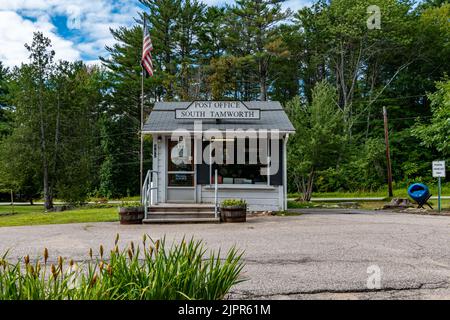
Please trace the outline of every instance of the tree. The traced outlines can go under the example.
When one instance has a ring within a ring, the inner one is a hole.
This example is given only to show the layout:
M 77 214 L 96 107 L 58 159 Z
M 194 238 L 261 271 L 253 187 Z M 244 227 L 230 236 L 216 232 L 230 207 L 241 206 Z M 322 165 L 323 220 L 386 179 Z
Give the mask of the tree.
M 257 68 L 256 72 L 259 84 L 259 88 L 260 92 L 259 97 L 261 101 L 266 101 L 268 96 L 268 87 L 269 69 L 272 58 L 285 52 L 283 44 L 277 36 L 277 28 L 279 23 L 286 20 L 291 14 L 290 10 L 286 11 L 282 11 L 281 4 L 285 0 L 236 0 L 236 4 L 230 9 L 233 16 L 233 23 L 229 27 L 229 34 L 231 43 L 235 46 L 239 46 L 243 45 L 245 47 L 244 54 L 252 56 L 256 62 Z M 239 25 L 239 29 L 234 27 Z
M 103 65 L 107 68 L 106 85 L 110 89 L 105 97 L 105 111 L 99 123 L 101 134 L 100 146 L 102 155 L 99 173 L 99 195 L 107 197 L 117 197 L 138 194 L 140 189 L 139 183 L 140 121 L 141 93 L 141 76 L 142 68 L 140 64 L 142 52 L 142 43 L 143 37 L 142 26 L 135 26 L 131 28 L 121 28 L 111 31 L 117 42 L 113 47 L 106 47 L 110 54 L 110 59 L 101 58 Z M 155 69 L 154 76 L 144 80 L 144 119 L 148 115 L 154 102 L 173 93 L 165 90 L 168 79 L 161 69 L 161 65 L 158 61 L 162 55 L 158 53 L 152 56 L 158 60 L 154 63 Z M 146 167 L 151 163 L 151 150 L 146 142 L 144 153 L 147 160 Z M 152 40 L 156 49 L 154 34 L 152 32 Z M 129 174 L 133 171 L 137 174 Z
M 49 101 L 48 91 L 46 89 L 46 84 L 49 80 L 52 71 L 55 52 L 50 49 L 50 39 L 45 37 L 40 31 L 33 34 L 33 40 L 31 45 L 25 45 L 30 54 L 31 63 L 22 75 L 24 81 L 26 93 L 19 98 L 19 103 L 23 103 L 25 108 L 28 99 L 25 94 L 30 94 L 29 106 L 31 110 L 29 121 L 32 126 L 39 126 L 39 140 L 41 161 L 43 177 L 43 184 L 44 206 L 46 210 L 53 208 L 53 196 L 51 188 L 50 190 L 49 173 L 50 168 L 49 161 L 48 141 L 49 137 L 48 128 L 48 116 L 51 107 Z M 38 119 L 36 124 L 34 119 Z
M 417 58 L 412 50 L 414 46 L 413 37 L 416 26 L 414 22 L 414 15 L 409 13 L 412 5 L 407 1 L 387 0 L 377 1 L 376 5 L 380 7 L 382 14 L 382 24 L 380 30 L 372 30 L 368 28 L 366 22 L 368 18 L 367 9 L 372 3 L 366 0 L 337 0 L 335 1 L 318 1 L 311 7 L 300 10 L 296 15 L 294 20 L 299 29 L 303 43 L 302 50 L 305 61 L 302 72 L 306 77 L 306 96 L 309 97 L 308 92 L 315 82 L 326 78 L 330 83 L 335 83 L 339 96 L 339 105 L 344 113 L 344 119 L 348 129 L 349 136 L 351 136 L 354 122 L 360 120 L 362 115 L 367 114 L 368 127 L 373 105 L 393 83 L 393 81 Z
M 435 148 L 441 155 L 446 156 L 450 155 L 450 139 L 449 141 L 450 133 L 450 79 L 436 83 L 437 92 L 428 95 L 431 101 L 432 117 L 429 123 L 424 123 L 420 121 L 416 124 L 412 131 L 415 136 L 422 141 L 422 145 L 431 148 L 431 147 Z
M 4 67 L 0 60 L 0 140 L 9 133 L 10 129 L 10 119 L 7 100 L 8 92 L 9 91 L 7 87 L 9 74 L 9 69 Z
M 6 190 L 12 190 L 16 193 L 21 195 L 21 198 L 26 199 L 33 205 L 33 197 L 39 196 L 42 185 L 41 174 L 42 170 L 40 162 L 41 162 L 39 155 L 30 143 L 30 138 L 33 134 L 29 127 L 18 127 L 13 129 L 13 133 L 7 136 L 0 144 L 0 154 L 2 155 L 0 159 L 0 190 L 2 187 Z
M 104 73 L 96 67 L 88 68 L 81 62 L 71 63 L 62 61 L 58 63 L 51 79 L 51 86 L 55 108 L 54 120 L 55 124 L 52 155 L 51 182 L 51 188 L 59 198 L 71 203 L 82 203 L 88 195 L 90 190 L 94 189 L 98 182 L 96 178 L 96 168 L 101 154 L 98 122 L 100 117 L 104 110 L 103 101 Z
M 320 171 L 328 168 L 333 165 L 336 165 L 345 141 L 345 136 L 343 124 L 343 112 L 338 106 L 336 89 L 326 82 L 321 82 L 313 89 L 312 104 L 303 104 L 299 96 L 287 104 L 286 109 L 290 119 L 296 130 L 296 134 L 289 140 L 288 153 L 288 173 L 296 187 L 302 201 L 310 201 L 316 176 Z
M 179 43 L 176 39 L 177 35 L 178 21 L 182 4 L 182 0 L 139 0 L 147 8 L 144 10 L 150 12 L 147 16 L 150 24 L 150 32 L 153 45 L 155 49 L 153 56 L 154 65 L 156 70 L 154 78 L 158 80 L 161 85 L 162 94 L 166 100 L 173 100 L 178 89 L 178 82 L 176 76 L 178 68 L 179 60 L 177 56 L 176 48 Z M 141 53 L 142 43 L 138 46 L 133 46 L 132 49 L 138 49 Z M 122 42 L 128 42 L 123 37 Z M 142 16 L 139 21 L 142 21 Z
M 180 68 L 178 77 L 180 80 L 180 96 L 182 100 L 192 100 L 199 95 L 198 84 L 194 82 L 196 70 L 201 70 L 198 66 L 198 60 L 199 42 L 198 35 L 203 27 L 205 9 L 205 5 L 195 0 L 184 0 L 181 4 L 180 13 L 177 19 L 176 28 L 176 38 L 178 45 L 177 55 L 179 58 Z
M 10 186 L 17 191 L 24 193 L 31 199 L 39 192 L 43 193 L 46 211 L 52 209 L 54 196 L 73 203 L 83 202 L 92 187 L 94 167 L 97 155 L 98 135 L 97 123 L 103 98 L 101 72 L 95 68 L 88 68 L 81 62 L 71 63 L 63 61 L 54 64 L 50 40 L 38 32 L 34 34 L 32 45 L 26 46 L 30 52 L 31 63 L 14 68 L 9 85 L 11 99 L 13 123 L 12 133 L 1 143 L 2 157 L 0 161 L 0 170 L 5 175 Z M 38 180 L 42 187 L 37 187 Z

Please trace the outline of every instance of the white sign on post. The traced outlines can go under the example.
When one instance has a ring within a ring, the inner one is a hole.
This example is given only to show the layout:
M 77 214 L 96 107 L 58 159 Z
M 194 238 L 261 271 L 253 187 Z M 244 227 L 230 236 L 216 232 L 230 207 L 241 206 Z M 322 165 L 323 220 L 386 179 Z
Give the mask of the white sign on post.
M 433 171 L 433 177 L 436 178 L 445 178 L 446 176 L 446 174 L 445 161 L 433 161 L 432 165 Z

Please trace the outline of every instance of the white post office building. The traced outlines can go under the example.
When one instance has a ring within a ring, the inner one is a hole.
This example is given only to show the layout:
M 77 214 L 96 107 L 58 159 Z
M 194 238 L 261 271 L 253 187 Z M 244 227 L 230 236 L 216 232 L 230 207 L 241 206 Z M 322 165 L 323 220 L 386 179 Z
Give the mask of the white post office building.
M 143 133 L 153 136 L 153 168 L 148 172 L 143 191 L 152 206 L 183 204 L 215 205 L 224 199 L 245 199 L 250 211 L 278 211 L 287 209 L 287 174 L 286 170 L 287 144 L 289 136 L 295 132 L 294 128 L 279 102 L 244 101 L 195 101 L 191 102 L 157 102 L 144 126 Z

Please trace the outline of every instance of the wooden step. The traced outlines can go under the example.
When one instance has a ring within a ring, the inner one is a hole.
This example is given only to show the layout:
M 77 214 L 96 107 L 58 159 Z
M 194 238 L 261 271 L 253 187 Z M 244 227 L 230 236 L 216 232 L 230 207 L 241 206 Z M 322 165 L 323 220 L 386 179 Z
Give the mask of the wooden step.
M 144 219 L 143 222 L 145 224 L 168 224 L 187 223 L 191 224 L 196 223 L 220 223 L 220 218 L 192 218 L 181 217 L 177 218 L 152 218 Z
M 162 205 L 158 205 L 149 207 L 149 212 L 154 213 L 170 213 L 174 212 L 191 213 L 201 213 L 205 212 L 207 213 L 214 212 L 214 206 L 208 205 L 182 204 L 184 205 L 178 204 L 164 204 Z
M 149 212 L 147 218 L 150 219 L 155 219 L 162 218 L 160 219 L 169 218 L 211 218 L 215 216 L 213 211 L 206 212 L 172 212 L 170 211 L 166 212 L 162 212 L 156 211 L 158 212 Z
M 165 208 L 158 208 L 152 207 L 148 209 L 149 214 L 150 213 L 170 213 L 174 212 L 185 213 L 207 213 L 214 212 L 214 208 Z

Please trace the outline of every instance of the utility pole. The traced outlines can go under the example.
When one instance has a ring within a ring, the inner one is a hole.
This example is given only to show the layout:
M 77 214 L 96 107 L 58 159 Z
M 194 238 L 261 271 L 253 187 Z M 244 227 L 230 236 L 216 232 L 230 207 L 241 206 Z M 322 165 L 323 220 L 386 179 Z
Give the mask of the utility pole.
M 387 169 L 388 187 L 388 191 L 389 197 L 393 197 L 392 176 L 391 160 L 390 155 L 389 141 L 388 120 L 386 107 L 383 107 L 384 125 L 385 137 L 386 153 Z

